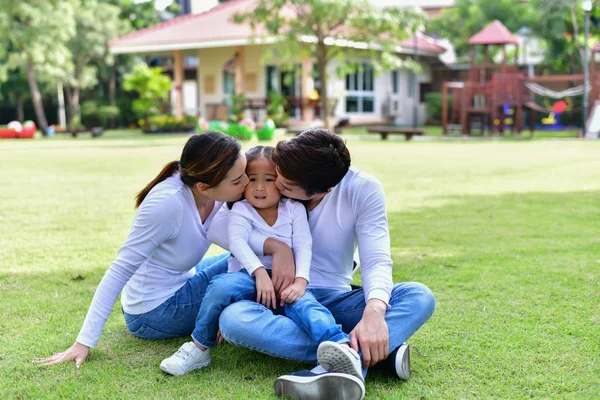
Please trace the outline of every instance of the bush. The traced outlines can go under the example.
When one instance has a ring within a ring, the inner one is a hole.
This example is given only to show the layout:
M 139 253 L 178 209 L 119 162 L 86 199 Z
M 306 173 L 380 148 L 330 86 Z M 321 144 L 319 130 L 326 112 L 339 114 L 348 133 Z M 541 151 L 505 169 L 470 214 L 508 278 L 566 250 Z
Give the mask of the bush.
M 281 93 L 275 92 L 269 92 L 268 97 L 268 103 L 266 109 L 267 117 L 275 122 L 276 126 L 283 126 L 287 121 L 290 118 L 285 109 L 287 105 L 287 101 L 285 97 Z
M 143 63 L 135 66 L 131 73 L 124 76 L 123 89 L 127 91 L 134 91 L 138 93 L 138 98 L 132 102 L 132 108 L 135 114 L 139 117 L 155 116 L 159 115 L 162 103 L 168 99 L 171 90 L 172 84 L 171 80 L 168 76 L 163 74 L 163 70 L 158 67 L 151 68 L 147 65 Z
M 253 135 L 253 131 L 249 127 L 237 124 L 230 124 L 227 131 L 227 134 L 234 138 L 238 140 L 246 141 L 247 140 L 251 140 Z
M 139 121 L 139 125 L 143 128 L 144 132 L 185 132 L 194 130 L 196 126 L 196 118 L 192 116 L 185 116 L 182 118 L 177 118 L 171 115 L 156 115 Z
M 269 141 L 273 139 L 276 127 L 275 122 L 271 119 L 266 119 L 263 128 L 259 130 L 258 129 L 256 133 L 259 141 Z
M 98 114 L 98 102 L 95 100 L 89 100 L 84 102 L 80 106 L 80 111 L 81 119 L 80 121 L 82 125 L 87 127 L 96 126 L 100 126 L 100 120 Z M 76 118 L 74 116 L 73 120 Z M 73 126 L 73 121 L 71 123 Z
M 424 98 L 426 105 L 427 115 L 428 113 L 428 118 L 432 120 L 436 120 L 440 121 L 442 118 L 442 94 L 436 92 L 434 93 L 429 93 L 425 94 Z M 448 97 L 448 105 L 450 105 L 452 101 L 452 97 L 450 94 Z
M 100 122 L 100 126 L 107 128 L 110 120 L 115 119 L 119 116 L 120 112 L 119 108 L 115 106 L 105 105 L 98 107 L 97 115 Z
M 231 95 L 231 103 L 229 119 L 228 123 L 238 123 L 245 118 L 244 110 L 245 112 L 245 106 L 247 99 L 244 93 L 239 94 L 235 94 Z

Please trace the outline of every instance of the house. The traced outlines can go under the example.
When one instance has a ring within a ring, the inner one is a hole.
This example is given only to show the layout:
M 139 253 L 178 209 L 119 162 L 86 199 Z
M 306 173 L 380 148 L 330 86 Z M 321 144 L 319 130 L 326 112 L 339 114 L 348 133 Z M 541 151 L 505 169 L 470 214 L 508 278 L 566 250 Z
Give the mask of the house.
M 253 39 L 254 34 L 249 25 L 235 24 L 232 20 L 235 13 L 252 9 L 255 0 L 232 0 L 219 4 L 216 0 L 201 0 L 203 9 L 212 1 L 213 7 L 198 13 L 183 15 L 172 20 L 130 34 L 109 43 L 110 51 L 115 54 L 140 54 L 172 58 L 174 83 L 172 98 L 174 115 L 198 115 L 211 118 L 216 105 L 227 103 L 232 94 L 244 93 L 255 110 L 256 119 L 264 116 L 264 106 L 268 93 L 272 91 L 278 92 L 287 97 L 290 105 L 289 113 L 291 120 L 309 122 L 314 116 L 314 103 L 308 100 L 320 86 L 319 78 L 314 78 L 315 65 L 311 58 L 299 59 L 293 73 L 282 69 L 275 61 L 263 63 L 264 55 L 275 40 L 271 38 Z M 392 119 L 399 125 L 413 125 L 413 105 L 418 104 L 418 124 L 426 122 L 423 95 L 432 85 L 432 65 L 440 64 L 439 57 L 446 50 L 424 34 L 399 43 L 398 52 L 410 58 L 417 54 L 423 70 L 417 75 L 418 84 L 413 84 L 414 74 L 405 69 L 375 74 L 366 57 L 361 71 L 342 77 L 337 77 L 335 61 L 329 67 L 328 93 L 336 99 L 333 114 L 335 119 L 348 118 L 352 124 L 380 123 Z M 194 12 L 194 1 L 190 8 Z

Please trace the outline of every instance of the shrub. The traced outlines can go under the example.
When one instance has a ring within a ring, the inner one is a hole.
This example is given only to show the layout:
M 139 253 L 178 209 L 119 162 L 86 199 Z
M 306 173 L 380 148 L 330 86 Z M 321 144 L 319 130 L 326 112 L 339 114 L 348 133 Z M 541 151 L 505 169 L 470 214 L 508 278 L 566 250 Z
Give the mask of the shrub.
M 437 92 L 433 93 L 429 93 L 425 94 L 424 98 L 426 105 L 427 114 L 429 119 L 434 120 L 438 120 L 438 121 L 442 119 L 442 94 Z M 448 105 L 450 105 L 452 101 L 452 96 L 448 95 Z
M 268 103 L 266 109 L 267 117 L 275 122 L 276 126 L 282 126 L 286 123 L 289 118 L 289 116 L 285 110 L 287 105 L 287 101 L 285 97 L 281 93 L 275 92 L 269 92 L 268 97 Z
M 194 130 L 196 126 L 196 118 L 192 116 L 185 116 L 182 118 L 177 118 L 171 115 L 155 115 L 139 121 L 139 125 L 142 126 L 145 132 L 185 132 Z
M 237 124 L 230 124 L 227 131 L 227 134 L 238 140 L 240 140 L 244 141 L 252 139 L 253 133 L 251 129 L 246 126 L 241 125 Z
M 136 65 L 132 73 L 124 76 L 123 89 L 127 91 L 134 91 L 138 93 L 139 98 L 133 101 L 132 108 L 138 117 L 144 117 L 156 115 L 160 113 L 161 104 L 168 99 L 172 85 L 171 79 L 166 75 L 163 74 L 163 70 L 158 67 L 149 68 L 145 63 Z
M 273 139 L 276 127 L 275 122 L 271 119 L 266 119 L 263 128 L 259 130 L 256 132 L 258 140 L 263 141 L 268 141 Z
M 102 127 L 107 128 L 110 120 L 115 119 L 119 116 L 120 112 L 119 108 L 115 106 L 105 105 L 98 107 L 97 114 L 99 120 Z

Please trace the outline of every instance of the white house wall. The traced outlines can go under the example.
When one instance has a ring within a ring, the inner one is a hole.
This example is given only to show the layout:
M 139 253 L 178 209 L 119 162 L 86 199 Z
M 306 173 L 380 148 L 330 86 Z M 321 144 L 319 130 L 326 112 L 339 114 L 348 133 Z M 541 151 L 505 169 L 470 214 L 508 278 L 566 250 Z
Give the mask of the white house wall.
M 184 109 L 186 114 L 193 115 L 206 115 L 206 104 L 222 104 L 225 100 L 223 88 L 223 67 L 226 62 L 232 59 L 236 50 L 234 46 L 223 48 L 210 48 L 198 50 L 197 82 L 187 80 L 184 84 Z M 374 113 L 346 113 L 345 90 L 345 77 L 339 77 L 336 72 L 339 63 L 336 59 L 330 63 L 328 70 L 328 95 L 340 98 L 334 113 L 336 119 L 349 118 L 352 124 L 384 123 L 385 119 L 383 111 L 384 103 L 388 100 L 388 96 L 393 97 L 392 90 L 391 71 L 386 71 L 376 75 L 374 79 L 375 95 Z M 264 45 L 252 45 L 243 47 L 243 59 L 244 75 L 255 74 L 256 78 L 256 90 L 250 91 L 246 88 L 245 93 L 248 98 L 263 98 L 267 97 L 266 88 L 266 65 L 261 61 L 265 47 Z M 399 94 L 395 97 L 401 104 L 402 110 L 394 122 L 400 125 L 411 125 L 413 116 L 413 99 L 408 97 L 409 92 L 410 72 L 406 70 L 399 70 L 400 81 Z M 422 64 L 423 69 L 419 74 L 419 83 L 432 83 L 432 71 L 430 65 Z M 214 76 L 215 93 L 207 94 L 204 85 L 206 76 Z M 419 104 L 419 124 L 423 124 L 425 120 L 425 104 Z M 417 91 L 414 98 L 419 99 L 419 88 L 417 84 Z

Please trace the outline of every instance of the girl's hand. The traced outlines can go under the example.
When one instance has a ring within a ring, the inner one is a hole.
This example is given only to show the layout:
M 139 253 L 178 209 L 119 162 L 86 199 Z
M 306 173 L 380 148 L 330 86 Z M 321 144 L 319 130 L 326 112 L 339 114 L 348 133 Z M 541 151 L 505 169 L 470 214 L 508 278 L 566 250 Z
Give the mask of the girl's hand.
M 38 365 L 43 366 L 50 365 L 66 361 L 75 361 L 76 367 L 79 368 L 84 362 L 87 358 L 89 354 L 90 348 L 82 344 L 75 342 L 71 347 L 64 352 L 55 354 L 49 357 L 45 358 L 38 358 L 33 361 Z
M 284 243 L 271 238 L 268 238 L 264 245 L 264 254 L 272 255 L 272 279 L 275 291 L 280 296 L 281 292 L 292 284 L 294 280 L 296 270 L 293 251 Z
M 280 304 L 282 306 L 286 303 L 293 303 L 303 296 L 308 282 L 303 278 L 296 278 L 293 284 L 291 285 L 282 292 L 280 298 L 281 299 Z
M 276 301 L 275 292 L 273 284 L 265 268 L 262 267 L 255 270 L 254 274 L 256 283 L 257 297 L 256 302 L 264 305 L 265 307 L 275 309 L 277 304 Z

